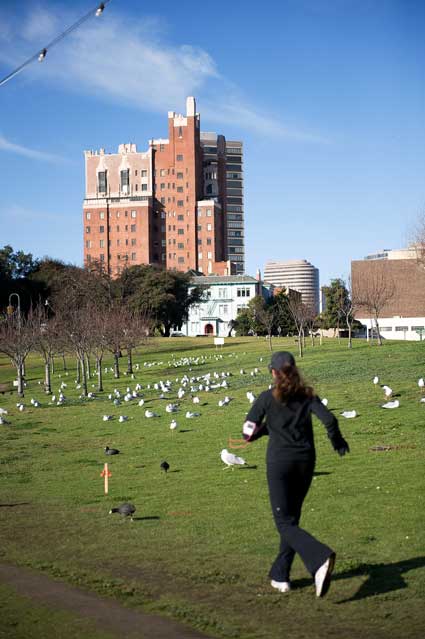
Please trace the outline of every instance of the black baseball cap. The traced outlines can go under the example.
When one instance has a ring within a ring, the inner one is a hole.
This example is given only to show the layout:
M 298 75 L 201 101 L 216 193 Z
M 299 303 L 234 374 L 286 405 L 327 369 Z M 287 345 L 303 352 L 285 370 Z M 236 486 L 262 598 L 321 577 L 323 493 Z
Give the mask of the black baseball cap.
M 295 366 L 295 360 L 293 356 L 290 352 L 284 351 L 281 351 L 273 353 L 269 366 L 269 371 L 273 370 L 279 370 L 288 365 Z

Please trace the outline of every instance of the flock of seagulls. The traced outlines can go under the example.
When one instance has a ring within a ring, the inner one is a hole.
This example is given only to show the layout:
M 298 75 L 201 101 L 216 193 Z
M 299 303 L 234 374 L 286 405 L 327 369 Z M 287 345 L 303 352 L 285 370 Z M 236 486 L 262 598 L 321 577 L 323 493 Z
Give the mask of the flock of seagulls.
M 125 403 L 145 407 L 144 416 L 148 419 L 160 417 L 160 414 L 150 408 L 146 410 L 146 402 L 156 397 L 150 397 L 156 393 L 158 401 L 169 398 L 164 410 L 167 414 L 174 415 L 180 411 L 180 402 L 191 400 L 194 408 L 203 405 L 199 393 L 217 391 L 229 388 L 231 372 L 225 370 L 217 371 L 199 375 L 185 373 L 179 378 L 161 380 L 148 384 L 144 388 L 139 382 L 132 389 L 129 385 L 124 392 L 116 388 L 106 396 L 115 408 Z M 168 363 L 168 368 L 185 368 L 190 373 L 197 367 L 210 362 L 212 359 L 218 362 L 224 359 L 223 353 L 210 356 L 172 358 Z M 393 398 L 393 389 L 385 384 L 381 384 L 377 374 L 372 380 L 374 385 L 381 388 L 386 401 L 381 407 L 385 409 L 394 409 L 400 407 L 400 400 Z M 224 448 L 219 454 L 225 469 L 247 465 L 245 460 Z M 132 521 L 136 508 L 132 503 L 124 503 L 111 509 L 110 514 L 116 513 Z M 57 393 L 51 396 L 50 405 L 63 405 L 67 401 L 64 394 L 67 384 L 62 381 Z M 241 367 L 239 371 L 240 376 L 255 377 L 260 374 L 260 369 L 256 367 L 249 371 Z M 346 420 L 358 417 L 356 410 L 345 410 L 340 413 Z M 227 395 L 218 401 L 218 407 L 223 408 L 232 403 L 232 398 Z M 120 455 L 120 449 L 105 446 L 104 453 L 108 456 Z M 187 409 L 184 413 L 186 419 L 198 418 L 202 413 Z M 143 367 L 148 368 L 163 366 L 164 361 L 144 362 Z M 255 403 L 256 395 L 249 389 L 246 393 L 246 400 L 251 404 Z M 160 464 L 161 470 L 166 476 L 171 465 L 164 459 Z M 9 424 L 6 418 L 7 410 L 0 408 L 0 424 Z M 178 430 L 178 421 L 173 417 L 169 425 L 170 432 Z M 30 401 L 32 408 L 41 408 L 41 402 L 33 397 Z M 416 384 L 422 392 L 425 387 L 425 380 L 421 377 Z M 116 419 L 114 415 L 105 413 L 102 418 L 104 422 Z M 18 402 L 15 407 L 21 412 L 26 410 L 24 402 Z M 128 421 L 129 417 L 125 415 L 118 415 L 118 422 L 122 423 Z M 90 391 L 85 399 L 96 400 L 96 392 Z M 322 398 L 322 404 L 328 406 L 328 398 Z M 170 403 L 171 395 L 178 400 Z M 149 400 L 143 396 L 149 390 Z M 139 372 L 140 366 L 135 364 L 135 370 Z M 106 368 L 105 372 L 114 372 L 111 368 Z M 81 388 L 81 384 L 76 383 L 76 389 Z M 419 401 L 425 403 L 425 395 Z M 238 355 L 232 354 L 234 358 L 238 359 Z

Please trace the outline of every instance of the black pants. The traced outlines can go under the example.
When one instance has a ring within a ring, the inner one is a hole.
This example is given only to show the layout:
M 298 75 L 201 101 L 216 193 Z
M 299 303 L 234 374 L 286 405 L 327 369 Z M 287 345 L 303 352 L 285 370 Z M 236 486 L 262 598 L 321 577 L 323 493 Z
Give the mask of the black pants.
M 296 552 L 299 555 L 312 576 L 333 552 L 330 548 L 320 542 L 307 532 L 298 526 L 301 514 L 302 505 L 311 484 L 314 468 L 314 461 L 300 462 L 284 460 L 277 462 L 267 462 L 267 476 L 271 506 L 276 526 L 281 538 L 280 550 L 270 570 L 269 576 L 276 581 L 289 581 L 290 569 Z

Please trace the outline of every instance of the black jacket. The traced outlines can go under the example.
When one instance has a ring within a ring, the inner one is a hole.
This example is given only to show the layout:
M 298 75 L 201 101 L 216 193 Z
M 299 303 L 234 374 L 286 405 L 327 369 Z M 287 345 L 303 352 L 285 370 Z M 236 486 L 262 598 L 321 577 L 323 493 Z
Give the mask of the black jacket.
M 262 392 L 251 408 L 246 418 L 247 421 L 255 422 L 258 427 L 248 441 L 253 441 L 264 435 L 269 435 L 269 441 L 267 453 L 267 463 L 282 460 L 293 460 L 306 461 L 315 459 L 315 449 L 311 414 L 316 415 L 326 428 L 328 436 L 335 450 L 339 449 L 344 441 L 336 418 L 322 403 L 319 397 L 293 399 L 284 404 L 273 397 L 272 390 Z

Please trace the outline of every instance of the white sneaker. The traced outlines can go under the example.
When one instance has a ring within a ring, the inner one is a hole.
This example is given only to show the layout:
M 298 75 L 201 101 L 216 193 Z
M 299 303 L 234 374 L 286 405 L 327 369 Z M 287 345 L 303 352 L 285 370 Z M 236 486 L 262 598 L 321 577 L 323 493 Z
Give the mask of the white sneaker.
M 335 553 L 332 553 L 329 557 L 320 567 L 316 572 L 314 577 L 315 581 L 316 591 L 316 597 L 323 597 L 328 591 L 330 586 L 331 576 L 335 563 Z
M 273 580 L 271 582 L 271 586 L 276 589 L 283 593 L 288 592 L 292 589 L 289 582 L 281 582 Z

